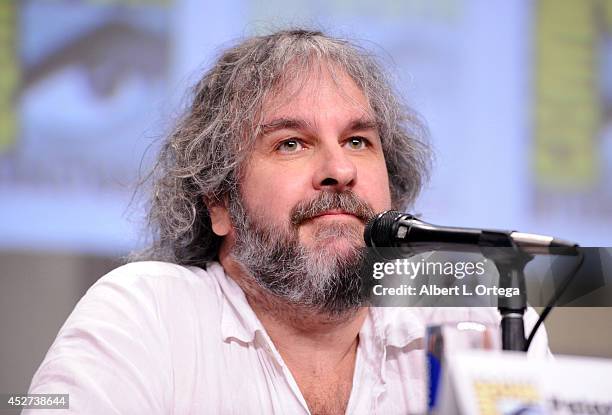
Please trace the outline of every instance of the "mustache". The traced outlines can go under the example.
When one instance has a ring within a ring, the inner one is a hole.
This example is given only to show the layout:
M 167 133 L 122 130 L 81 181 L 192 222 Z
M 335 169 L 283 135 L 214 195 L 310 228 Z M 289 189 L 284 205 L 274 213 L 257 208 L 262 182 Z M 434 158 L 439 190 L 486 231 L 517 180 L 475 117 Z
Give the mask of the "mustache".
M 337 192 L 323 191 L 316 197 L 310 200 L 299 202 L 292 210 L 290 216 L 290 221 L 293 226 L 297 226 L 304 222 L 325 212 L 331 210 L 341 210 L 355 216 L 365 223 L 375 215 L 374 211 L 367 202 L 360 198 L 352 190 L 348 190 L 343 192 Z

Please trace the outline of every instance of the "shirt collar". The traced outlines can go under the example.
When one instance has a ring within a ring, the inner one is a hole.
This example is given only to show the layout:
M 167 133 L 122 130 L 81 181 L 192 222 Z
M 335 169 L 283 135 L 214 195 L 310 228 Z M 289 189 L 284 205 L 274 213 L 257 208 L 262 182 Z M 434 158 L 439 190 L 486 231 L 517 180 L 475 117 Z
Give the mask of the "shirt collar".
M 401 348 L 424 336 L 425 330 L 422 317 L 416 308 L 385 307 L 371 307 L 366 320 L 360 332 L 360 337 L 365 339 L 372 340 L 384 347 L 391 346 Z M 222 297 L 221 318 L 221 329 L 224 342 L 232 337 L 246 343 L 253 343 L 257 330 L 265 334 L 265 329 L 250 306 L 243 291 L 232 278 L 227 275 L 221 265 L 216 262 L 212 262 L 207 265 L 207 271 L 215 276 L 223 293 Z
M 250 306 L 243 291 L 232 278 L 227 275 L 221 265 L 216 262 L 211 262 L 207 264 L 207 271 L 215 276 L 223 294 L 221 297 L 221 328 L 222 336 L 224 341 L 233 338 L 246 343 L 253 343 L 258 330 L 265 334 L 265 329 Z
M 424 337 L 425 331 L 424 323 L 418 309 L 403 307 L 370 307 L 368 318 L 359 334 L 367 338 L 373 336 L 380 345 L 384 347 L 392 346 L 390 347 L 402 348 L 408 345 L 414 341 Z

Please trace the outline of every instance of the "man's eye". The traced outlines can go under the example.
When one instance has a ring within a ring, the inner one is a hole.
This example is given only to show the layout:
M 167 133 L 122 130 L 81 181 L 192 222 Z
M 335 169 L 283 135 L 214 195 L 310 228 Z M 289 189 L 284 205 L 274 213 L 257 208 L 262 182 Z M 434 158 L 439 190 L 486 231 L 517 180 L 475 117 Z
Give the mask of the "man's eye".
M 350 149 L 357 150 L 365 148 L 367 145 L 367 141 L 365 138 L 361 137 L 351 137 L 346 143 L 346 144 Z
M 283 141 L 277 146 L 277 150 L 283 152 L 295 152 L 300 150 L 304 148 L 302 144 L 299 140 L 295 139 L 288 139 Z

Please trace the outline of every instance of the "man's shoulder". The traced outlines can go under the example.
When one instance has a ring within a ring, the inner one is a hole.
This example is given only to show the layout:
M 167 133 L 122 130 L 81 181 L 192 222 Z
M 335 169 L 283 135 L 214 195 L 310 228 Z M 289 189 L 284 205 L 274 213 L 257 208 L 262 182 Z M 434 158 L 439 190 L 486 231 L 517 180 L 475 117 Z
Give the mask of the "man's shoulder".
M 222 294 L 220 287 L 220 280 L 226 277 L 222 267 L 218 263 L 212 262 L 207 264 L 205 268 L 178 265 L 174 263 L 154 261 L 144 261 L 125 264 L 113 270 L 99 279 L 88 291 L 81 302 L 87 304 L 94 303 L 98 304 L 112 302 L 116 307 L 123 306 L 128 307 L 149 306 L 158 312 L 166 311 L 189 307 L 197 308 L 206 307 L 209 312 L 214 308 L 219 305 Z
M 192 266 L 185 266 L 174 263 L 157 261 L 141 261 L 126 264 L 114 269 L 99 279 L 94 286 L 101 284 L 113 284 L 120 285 L 127 288 L 131 287 L 146 286 L 150 287 L 171 285 L 179 288 L 183 286 L 191 288 L 202 286 L 211 288 L 218 284 L 218 279 L 225 276 L 223 269 L 217 262 L 210 262 L 204 268 Z
M 91 413 L 92 402 L 101 407 L 111 402 L 123 407 L 122 413 L 138 413 L 136 407 L 140 405 L 151 406 L 147 413 L 167 413 L 172 401 L 175 377 L 180 378 L 179 385 L 186 385 L 184 390 L 191 391 L 196 381 L 187 375 L 192 373 L 197 362 L 203 360 L 202 351 L 218 350 L 221 338 L 219 278 L 226 278 L 220 264 L 211 263 L 206 269 L 161 262 L 136 262 L 119 267 L 102 277 L 93 285 L 79 302 L 60 330 L 57 337 L 32 381 L 31 391 L 44 392 L 59 390 L 70 391 L 78 413 Z M 134 401 L 134 395 L 142 398 Z
M 173 278 L 174 277 L 192 278 L 194 274 L 203 273 L 207 273 L 207 267 L 202 267 L 186 266 L 170 262 L 156 261 L 137 261 L 127 263 L 116 268 L 107 274 L 105 276 L 114 276 L 118 275 L 125 276 L 156 276 Z M 210 264 L 215 264 L 214 262 Z

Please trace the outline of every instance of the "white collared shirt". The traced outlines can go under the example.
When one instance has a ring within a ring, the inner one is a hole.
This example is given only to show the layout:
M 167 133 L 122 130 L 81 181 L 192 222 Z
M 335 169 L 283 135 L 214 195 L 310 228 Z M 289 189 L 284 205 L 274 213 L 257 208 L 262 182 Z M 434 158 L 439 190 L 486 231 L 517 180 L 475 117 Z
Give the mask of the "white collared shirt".
M 63 326 L 32 381 L 29 393 L 69 393 L 70 413 L 94 414 L 309 414 L 308 406 L 294 378 L 237 284 L 226 275 L 219 263 L 209 263 L 206 270 L 159 262 L 140 262 L 122 266 L 103 277 L 90 288 Z M 422 340 L 426 324 L 462 320 L 498 324 L 500 315 L 492 308 L 462 309 L 371 308 L 360 332 L 352 389 L 346 414 L 401 414 L 424 412 L 426 403 L 426 371 Z M 548 354 L 546 334 L 543 330 L 535 338 L 530 351 L 533 356 Z M 537 316 L 529 309 L 526 326 L 531 328 Z M 62 411 L 50 410 L 55 415 Z M 38 410 L 33 415 L 44 413 Z

